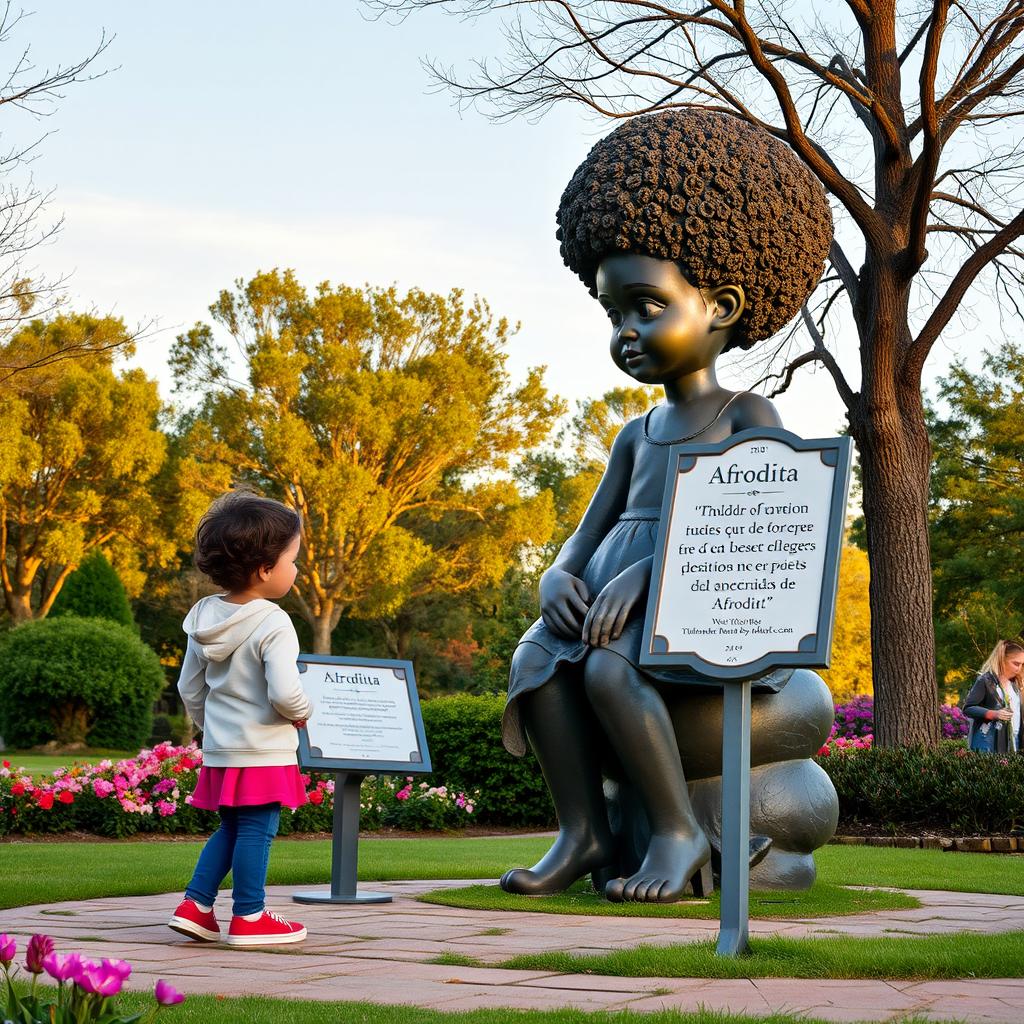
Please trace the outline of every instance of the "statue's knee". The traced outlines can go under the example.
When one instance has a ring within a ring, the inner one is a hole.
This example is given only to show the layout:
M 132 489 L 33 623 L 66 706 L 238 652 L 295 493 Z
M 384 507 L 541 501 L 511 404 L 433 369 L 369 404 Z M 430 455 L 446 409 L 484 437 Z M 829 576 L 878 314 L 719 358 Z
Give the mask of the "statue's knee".
M 630 701 L 630 693 L 636 682 L 636 675 L 626 661 L 617 654 L 597 649 L 589 652 L 584 668 L 584 684 L 588 699 L 594 708 L 613 710 L 628 705 Z

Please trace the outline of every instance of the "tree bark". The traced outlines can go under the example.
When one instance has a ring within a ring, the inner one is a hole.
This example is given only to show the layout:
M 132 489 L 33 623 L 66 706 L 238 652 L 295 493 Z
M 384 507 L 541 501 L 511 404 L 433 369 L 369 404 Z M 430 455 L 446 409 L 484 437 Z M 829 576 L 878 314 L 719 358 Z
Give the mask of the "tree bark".
M 331 642 L 332 628 L 330 611 L 323 611 L 313 620 L 313 653 L 330 655 L 332 651 Z
M 11 591 L 6 595 L 7 599 L 6 604 L 13 625 L 18 625 L 32 620 L 34 616 L 31 604 L 31 588 L 24 590 L 19 588 Z
M 850 426 L 860 454 L 870 571 L 871 630 L 876 743 L 881 746 L 936 745 L 940 735 L 934 656 L 934 633 L 930 551 L 927 516 L 931 455 L 918 374 L 904 374 L 901 356 L 909 350 L 908 307 L 909 287 L 901 286 L 894 268 L 883 265 L 863 274 L 865 305 L 857 310 L 862 330 L 862 391 L 850 411 Z

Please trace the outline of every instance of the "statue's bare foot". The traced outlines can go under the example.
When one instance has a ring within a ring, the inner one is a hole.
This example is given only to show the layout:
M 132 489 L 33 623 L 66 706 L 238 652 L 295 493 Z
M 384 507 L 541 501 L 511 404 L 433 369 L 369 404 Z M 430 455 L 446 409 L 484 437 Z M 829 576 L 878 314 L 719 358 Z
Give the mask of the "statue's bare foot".
M 678 834 L 655 834 L 651 837 L 646 855 L 638 871 L 629 878 L 615 878 L 607 884 L 604 891 L 606 898 L 614 902 L 634 901 L 639 902 L 673 902 L 681 897 L 691 877 L 710 859 L 711 851 L 707 838 L 701 830 L 692 833 Z
M 505 892 L 528 895 L 543 895 L 561 892 L 582 877 L 610 863 L 614 857 L 611 837 L 601 840 L 589 833 L 572 832 L 562 829 L 559 833 L 554 843 L 541 860 L 531 868 L 512 868 L 501 877 L 499 884 Z

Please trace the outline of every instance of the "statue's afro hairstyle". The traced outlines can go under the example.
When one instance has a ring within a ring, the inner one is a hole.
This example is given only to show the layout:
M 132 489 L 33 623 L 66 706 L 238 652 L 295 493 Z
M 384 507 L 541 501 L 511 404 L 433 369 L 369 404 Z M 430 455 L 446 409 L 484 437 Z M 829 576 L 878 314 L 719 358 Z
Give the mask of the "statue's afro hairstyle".
M 616 253 L 632 253 L 676 261 L 691 284 L 703 288 L 732 283 L 742 285 L 748 302 L 728 347 L 748 347 L 778 332 L 798 311 L 821 277 L 833 230 L 831 212 L 824 191 L 813 174 L 783 142 L 732 115 L 697 108 L 678 108 L 633 118 L 599 141 L 576 171 L 563 194 L 557 216 L 563 260 L 596 295 L 595 277 L 601 260 Z

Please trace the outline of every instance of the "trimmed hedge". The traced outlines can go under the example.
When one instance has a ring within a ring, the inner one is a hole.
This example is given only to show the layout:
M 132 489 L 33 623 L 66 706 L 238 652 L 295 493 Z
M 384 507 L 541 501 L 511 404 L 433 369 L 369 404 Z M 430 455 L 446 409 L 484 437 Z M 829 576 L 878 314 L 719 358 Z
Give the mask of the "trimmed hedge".
M 151 735 L 153 703 L 165 685 L 165 675 L 156 653 L 142 642 L 133 629 L 104 619 L 64 616 L 21 624 L 0 638 L 0 732 L 11 747 L 27 748 L 55 740 L 61 743 L 85 742 L 94 747 L 128 749 L 141 747 Z
M 912 829 L 946 829 L 964 834 L 1007 833 L 1024 827 L 1024 756 L 985 754 L 969 751 L 962 741 L 947 741 L 932 749 L 912 748 L 830 749 L 816 758 L 832 779 L 839 796 L 841 830 L 844 825 L 866 825 L 892 831 Z
M 555 814 L 540 768 L 531 751 L 521 758 L 512 757 L 501 743 L 501 718 L 505 703 L 505 694 L 455 694 L 423 702 L 422 711 L 434 777 L 450 787 L 467 791 L 480 790 L 477 805 L 479 823 L 513 826 L 549 826 L 555 824 Z

